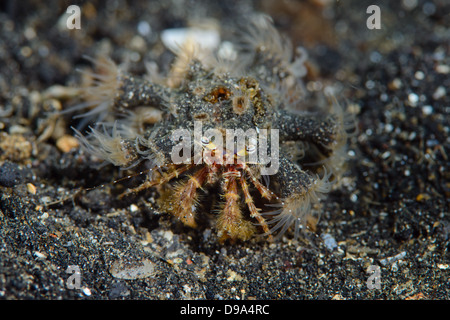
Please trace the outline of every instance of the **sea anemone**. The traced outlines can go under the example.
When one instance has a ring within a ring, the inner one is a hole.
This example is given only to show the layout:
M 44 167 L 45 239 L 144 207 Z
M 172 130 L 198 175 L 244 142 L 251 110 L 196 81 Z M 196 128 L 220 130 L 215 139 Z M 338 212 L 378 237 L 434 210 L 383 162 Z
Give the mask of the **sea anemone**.
M 280 203 L 266 205 L 275 208 L 281 208 L 275 210 L 262 213 L 263 216 L 268 218 L 268 223 L 270 226 L 270 234 L 276 234 L 275 238 L 279 238 L 294 224 L 294 238 L 298 238 L 301 230 L 307 225 L 308 218 L 312 213 L 312 206 L 320 201 L 324 194 L 330 193 L 333 183 L 330 179 L 332 175 L 332 172 L 324 167 L 322 178 L 317 175 L 317 179 L 311 180 L 311 184 L 301 193 L 294 193 L 290 196 L 281 200 Z

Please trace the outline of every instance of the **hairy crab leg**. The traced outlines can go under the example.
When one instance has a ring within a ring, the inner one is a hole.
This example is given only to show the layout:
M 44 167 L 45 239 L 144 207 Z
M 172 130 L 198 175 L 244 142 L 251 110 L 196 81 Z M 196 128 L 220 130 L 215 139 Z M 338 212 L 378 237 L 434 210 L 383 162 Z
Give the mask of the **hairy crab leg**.
M 119 199 L 122 199 L 132 193 L 137 193 L 143 190 L 159 185 L 166 183 L 173 179 L 178 177 L 181 174 L 192 168 L 192 165 L 185 165 L 179 166 L 175 165 L 171 165 L 171 170 L 167 174 L 162 173 L 160 178 L 153 180 L 147 180 L 143 183 L 137 187 L 129 189 L 123 193 L 119 195 Z
M 223 188 L 225 201 L 221 211 L 217 220 L 217 226 L 220 243 L 226 241 L 224 240 L 230 239 L 233 241 L 237 239 L 246 240 L 254 233 L 254 228 L 252 224 L 244 219 L 239 204 L 239 195 L 235 176 L 226 176 L 225 179 Z
M 195 219 L 195 211 L 197 203 L 197 191 L 205 182 L 208 175 L 208 168 L 207 165 L 188 177 L 187 181 L 181 183 L 177 185 L 164 206 L 167 211 L 175 216 L 179 219 L 186 225 L 190 227 L 196 227 L 197 225 Z
M 245 166 L 244 169 L 250 178 L 253 184 L 260 193 L 262 197 L 268 200 L 272 200 L 273 198 L 277 198 L 277 196 L 269 189 L 260 182 L 254 175 L 248 166 Z
M 240 184 L 244 194 L 245 203 L 246 203 L 249 209 L 251 217 L 256 219 L 259 223 L 263 229 L 264 233 L 269 235 L 269 240 L 273 241 L 273 239 L 268 226 L 265 220 L 260 214 L 258 209 L 255 205 L 252 197 L 249 191 L 248 185 L 244 177 L 242 175 L 240 178 Z

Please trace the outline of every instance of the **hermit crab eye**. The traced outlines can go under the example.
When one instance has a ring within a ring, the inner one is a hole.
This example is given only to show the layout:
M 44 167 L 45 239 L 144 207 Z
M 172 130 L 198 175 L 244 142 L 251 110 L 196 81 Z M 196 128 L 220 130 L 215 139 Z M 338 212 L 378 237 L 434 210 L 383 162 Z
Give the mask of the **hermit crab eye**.
M 249 139 L 249 143 L 246 147 L 246 151 L 249 153 L 254 153 L 256 151 L 257 147 L 257 143 L 256 139 Z
M 213 142 L 215 141 L 215 137 L 214 136 L 210 138 L 203 136 L 201 139 L 202 146 L 206 149 L 211 150 L 215 150 L 217 149 L 217 145 Z
M 207 145 L 212 141 L 207 137 L 203 136 L 201 139 L 201 141 L 202 145 L 206 146 Z

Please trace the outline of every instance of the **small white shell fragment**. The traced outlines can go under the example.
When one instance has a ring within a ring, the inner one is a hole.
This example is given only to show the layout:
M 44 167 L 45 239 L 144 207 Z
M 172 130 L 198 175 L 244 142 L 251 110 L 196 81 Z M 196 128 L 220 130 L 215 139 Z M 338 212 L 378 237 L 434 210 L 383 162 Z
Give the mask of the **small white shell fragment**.
M 322 238 L 326 247 L 331 251 L 332 251 L 338 247 L 337 243 L 333 236 L 331 234 L 325 233 L 321 235 Z
M 91 294 L 92 294 L 90 289 L 88 288 L 83 288 L 82 290 L 83 294 L 87 296 L 91 296 Z
M 132 261 L 132 262 L 120 260 L 115 261 L 111 267 L 110 272 L 112 276 L 119 279 L 130 280 L 143 279 L 151 276 L 155 274 L 154 263 L 147 259 L 144 259 L 140 261 Z
M 44 254 L 38 251 L 35 251 L 33 254 L 39 259 L 43 260 L 47 258 L 48 257 Z
M 182 45 L 188 41 L 191 41 L 199 44 L 202 48 L 207 49 L 214 49 L 218 47 L 220 43 L 220 35 L 218 31 L 213 29 L 187 28 L 174 28 L 172 29 L 167 29 L 161 32 L 161 39 L 163 43 L 167 48 L 173 52 L 177 52 Z

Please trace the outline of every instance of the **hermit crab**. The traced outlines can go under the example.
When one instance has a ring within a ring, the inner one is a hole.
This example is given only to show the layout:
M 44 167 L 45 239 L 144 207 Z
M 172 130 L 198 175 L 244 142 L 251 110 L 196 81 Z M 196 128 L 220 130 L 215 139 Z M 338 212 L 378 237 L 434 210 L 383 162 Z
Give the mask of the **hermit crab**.
M 175 60 L 167 75 L 152 73 L 145 77 L 137 77 L 120 70 L 112 60 L 104 57 L 92 60 L 96 70 L 89 74 L 90 83 L 82 88 L 81 93 L 84 102 L 69 109 L 78 112 L 86 110 L 76 116 L 96 121 L 84 134 L 76 129 L 76 134 L 84 149 L 93 155 L 121 168 L 132 170 L 144 164 L 148 171 L 145 182 L 122 193 L 121 198 L 158 186 L 160 210 L 170 214 L 188 227 L 197 227 L 202 196 L 206 193 L 217 198 L 217 202 L 207 215 L 212 218 L 220 241 L 246 240 L 256 233 L 265 235 L 269 238 L 279 237 L 291 228 L 296 238 L 305 226 L 315 204 L 331 190 L 332 185 L 339 177 L 345 161 L 345 148 L 348 138 L 345 114 L 332 97 L 328 103 L 311 111 L 303 107 L 308 97 L 302 79 L 306 73 L 307 52 L 301 48 L 293 49 L 291 43 L 277 32 L 270 18 L 257 14 L 234 39 L 232 56 L 220 55 L 217 50 L 207 50 L 192 39 L 180 44 L 175 53 Z

